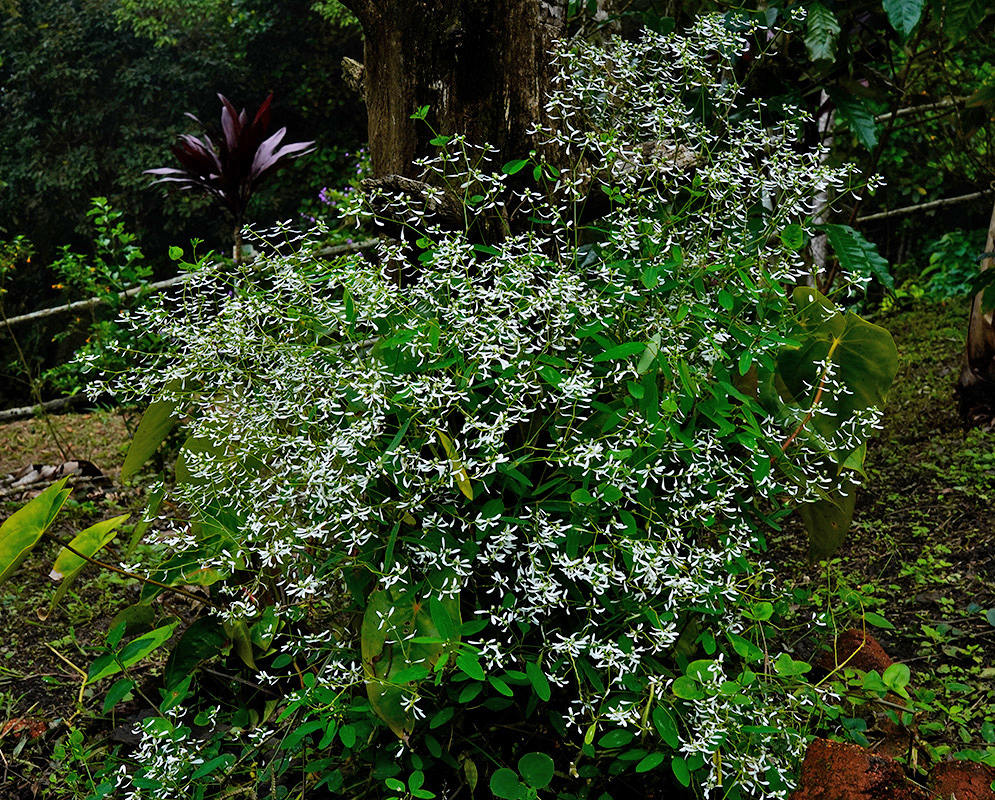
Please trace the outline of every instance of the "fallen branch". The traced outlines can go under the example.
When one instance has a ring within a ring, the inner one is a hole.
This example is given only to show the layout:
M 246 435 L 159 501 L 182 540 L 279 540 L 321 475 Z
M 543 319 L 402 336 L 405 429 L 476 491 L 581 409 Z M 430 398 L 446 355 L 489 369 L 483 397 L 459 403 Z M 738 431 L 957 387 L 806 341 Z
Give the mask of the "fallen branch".
M 947 198 L 869 215 L 858 217 L 857 222 L 866 222 L 908 215 L 923 211 L 927 211 L 946 206 L 970 202 L 990 196 L 994 190 L 990 189 L 983 191 L 951 198 Z
M 951 96 L 935 102 L 902 108 L 895 111 L 882 114 L 875 117 L 875 123 L 881 123 L 886 122 L 893 118 L 899 118 L 912 115 L 918 113 L 951 108 L 966 102 L 970 96 Z
M 87 309 L 107 302 L 104 298 L 93 297 L 84 300 L 72 302 L 65 305 L 31 312 L 26 314 L 5 319 L 3 322 L 8 328 L 15 324 L 44 318 L 81 309 Z M 184 276 L 176 276 L 176 277 L 144 286 L 135 287 L 119 294 L 119 298 L 131 297 L 146 289 L 155 290 L 166 288 L 180 282 Z
M 98 297 L 93 297 L 55 307 L 35 311 L 25 314 L 1 320 L 0 324 L 10 327 L 15 324 L 41 319 L 78 310 L 90 308 L 107 303 L 106 299 Z M 370 249 L 376 245 L 378 240 L 370 239 L 361 242 L 321 248 L 314 251 L 315 256 L 328 257 Z M 185 275 L 179 275 L 172 278 L 142 286 L 132 288 L 118 294 L 118 298 L 122 299 L 136 295 L 144 290 L 156 291 L 170 287 L 179 283 L 184 279 Z
M 0 411 L 0 422 L 8 422 L 40 415 L 61 411 L 74 406 L 90 402 L 86 395 L 79 394 L 45 402 L 38 405 L 14 408 Z

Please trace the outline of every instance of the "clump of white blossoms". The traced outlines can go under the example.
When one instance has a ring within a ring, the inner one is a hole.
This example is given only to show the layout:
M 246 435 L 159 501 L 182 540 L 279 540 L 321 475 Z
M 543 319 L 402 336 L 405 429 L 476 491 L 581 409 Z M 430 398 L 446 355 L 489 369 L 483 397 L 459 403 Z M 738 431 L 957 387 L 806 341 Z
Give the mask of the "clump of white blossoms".
M 709 16 L 685 34 L 564 48 L 549 128 L 535 132 L 542 151 L 566 154 L 557 167 L 538 160 L 503 171 L 488 148 L 451 137 L 438 157 L 423 163 L 425 182 L 465 204 L 467 220 L 505 220 L 505 237 L 484 243 L 431 217 L 432 197 L 378 196 L 375 208 L 414 233 L 404 243 L 383 238 L 374 256 L 319 260 L 308 243 L 282 230 L 260 238 L 258 259 L 234 275 L 229 264 L 209 261 L 187 275 L 182 290 L 132 320 L 162 337 L 167 351 L 112 384 L 119 397 L 177 400 L 192 444 L 183 455 L 189 479 L 172 490 L 176 498 L 224 532 L 197 558 L 223 575 L 255 569 L 253 582 L 214 584 L 229 619 L 252 618 L 259 597 L 283 612 L 343 595 L 347 572 L 351 591 L 459 598 L 463 616 L 486 624 L 462 643 L 492 675 L 532 662 L 569 698 L 559 712 L 570 738 L 595 726 L 651 732 L 656 750 L 672 750 L 705 790 L 737 783 L 744 796 L 784 796 L 791 765 L 803 749 L 806 700 L 758 663 L 744 669 L 753 599 L 773 591 L 759 555 L 764 524 L 832 482 L 823 467 L 826 454 L 858 446 L 877 421 L 872 412 L 839 421 L 839 442 L 793 435 L 809 411 L 786 406 L 771 388 L 778 351 L 791 336 L 793 317 L 787 291 L 805 276 L 802 255 L 785 230 L 809 231 L 819 192 L 843 193 L 851 175 L 797 146 L 800 117 L 770 123 L 759 103 L 743 101 L 733 68 L 749 39 Z M 321 655 L 318 684 L 337 691 L 364 684 L 357 639 L 338 637 Z M 688 678 L 679 666 L 700 646 L 713 661 L 712 672 Z M 607 211 L 587 226 L 578 222 L 591 192 L 607 197 Z M 408 696 L 406 710 L 416 718 L 425 711 L 427 687 Z M 674 741 L 661 742 L 657 708 L 672 721 Z M 827 377 L 822 392 L 846 391 Z M 297 649 L 316 659 L 314 640 Z M 276 638 L 277 647 L 294 650 L 293 640 Z

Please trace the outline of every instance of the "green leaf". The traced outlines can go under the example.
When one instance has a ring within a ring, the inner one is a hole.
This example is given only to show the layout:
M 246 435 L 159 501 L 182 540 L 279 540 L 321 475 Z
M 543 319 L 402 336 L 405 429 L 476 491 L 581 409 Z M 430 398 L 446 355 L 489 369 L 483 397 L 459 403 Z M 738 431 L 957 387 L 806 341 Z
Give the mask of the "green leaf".
M 911 677 L 910 669 L 906 664 L 898 663 L 893 663 L 886 668 L 882 676 L 882 680 L 887 687 L 893 691 L 903 696 L 907 696 L 905 688 L 909 684 Z
M 650 338 L 640 359 L 637 366 L 637 372 L 644 375 L 650 368 L 658 356 L 662 340 L 661 333 L 654 333 Z
M 819 2 L 813 2 L 809 7 L 806 22 L 805 44 L 812 61 L 835 60 L 838 37 L 841 29 L 835 15 L 827 8 Z
M 839 489 L 821 493 L 821 499 L 801 505 L 797 509 L 803 521 L 810 540 L 809 559 L 812 564 L 832 557 L 840 547 L 851 524 L 855 505 L 856 487 L 850 487 L 847 494 L 843 494 Z
M 687 700 L 696 700 L 702 698 L 704 694 L 701 687 L 698 682 L 686 676 L 680 676 L 674 680 L 671 689 L 675 696 Z
M 171 260 L 176 261 L 182 258 L 183 254 L 182 248 L 177 246 L 170 246 L 168 249 L 168 255 Z
M 215 757 L 200 765 L 196 771 L 191 776 L 191 780 L 195 781 L 208 775 L 216 771 L 220 768 L 225 768 L 236 759 L 234 755 L 226 753 Z
M 883 7 L 894 30 L 900 34 L 903 40 L 908 37 L 919 21 L 923 10 L 924 0 L 883 0 Z
M 532 752 L 524 755 L 518 760 L 518 770 L 527 785 L 533 789 L 540 790 L 546 788 L 552 780 L 554 772 L 554 760 L 545 753 Z
M 253 622 L 249 629 L 251 639 L 254 646 L 264 653 L 269 651 L 276 634 L 281 626 L 280 617 L 274 605 L 267 605 L 257 620 Z
M 868 150 L 873 150 L 877 143 L 877 133 L 873 114 L 861 99 L 845 91 L 834 88 L 826 90 L 836 106 L 837 111 L 860 143 Z
M 258 669 L 255 663 L 251 638 L 247 625 L 244 620 L 239 619 L 222 623 L 226 634 L 232 642 L 235 651 L 244 664 L 254 671 Z
M 529 159 L 520 159 L 516 160 L 513 160 L 505 164 L 502 168 L 502 172 L 507 175 L 513 175 L 519 172 L 530 163 Z
M 805 662 L 794 660 L 791 656 L 786 653 L 781 653 L 775 661 L 774 666 L 776 672 L 783 677 L 790 677 L 803 674 L 811 670 L 811 665 Z
M 478 681 L 485 681 L 485 674 L 477 658 L 469 652 L 462 652 L 457 656 L 456 663 L 457 667 L 465 673 L 471 678 Z
M 690 772 L 684 758 L 680 756 L 675 756 L 672 760 L 671 765 L 674 775 L 680 784 L 686 788 L 690 785 Z
M 177 401 L 158 401 L 151 404 L 146 410 L 132 440 L 121 471 L 122 480 L 130 478 L 148 461 L 176 424 L 177 419 L 173 414 L 177 406 Z
M 890 272 L 889 264 L 879 253 L 876 245 L 870 242 L 859 232 L 847 225 L 827 224 L 820 227 L 826 234 L 828 240 L 844 269 L 850 273 L 864 277 L 874 276 L 884 287 L 894 290 L 894 280 Z
M 370 596 L 361 626 L 361 649 L 367 692 L 373 710 L 400 739 L 413 731 L 414 719 L 409 700 L 418 690 L 410 684 L 424 678 L 442 657 L 450 652 L 446 639 L 458 639 L 455 633 L 460 627 L 459 599 L 451 594 L 436 599 L 436 615 L 441 616 L 444 609 L 452 627 L 452 637 L 443 637 L 430 611 L 433 605 L 430 598 L 428 602 L 420 601 L 411 594 L 395 598 L 389 591 L 378 591 Z M 445 583 L 452 571 L 440 573 L 438 584 Z M 458 657 L 456 664 L 465 670 Z
M 209 479 L 195 476 L 191 473 L 188 464 L 191 455 L 205 455 L 220 458 L 227 454 L 227 446 L 223 443 L 215 442 L 208 438 L 191 436 L 186 439 L 179 451 L 174 468 L 176 484 L 195 485 L 206 485 Z
M 119 678 L 111 687 L 106 694 L 103 705 L 103 713 L 107 714 L 122 700 L 128 696 L 135 685 L 135 681 L 128 678 Z
M 118 526 L 131 515 L 127 513 L 98 523 L 79 533 L 68 545 L 85 556 L 92 557 L 116 536 Z M 54 563 L 50 576 L 54 580 L 62 580 L 44 617 L 38 615 L 45 620 L 52 612 L 64 596 L 78 575 L 89 562 L 64 547 L 59 553 Z
M 629 744 L 635 738 L 633 732 L 619 728 L 608 732 L 601 737 L 598 742 L 599 747 L 607 749 L 615 749 L 623 747 Z
M 960 41 L 973 31 L 977 30 L 984 19 L 992 9 L 988 0 L 945 0 L 944 32 L 953 44 Z
M 458 639 L 458 632 L 446 604 L 434 596 L 429 599 L 430 614 L 432 621 L 439 633 L 440 637 L 448 641 Z
M 116 654 L 105 654 L 106 657 L 98 658 L 91 666 L 85 683 L 91 684 L 120 671 L 134 665 L 146 657 L 163 644 L 171 637 L 179 622 L 174 622 L 155 629 L 147 634 L 133 640 L 126 645 Z
M 463 758 L 463 771 L 472 794 L 475 790 L 479 780 L 479 772 L 474 762 L 469 757 Z
M 798 430 L 803 437 L 807 428 L 814 429 L 822 441 L 832 441 L 840 426 L 857 414 L 873 407 L 882 408 L 898 369 L 898 354 L 893 338 L 885 329 L 872 324 L 849 312 L 844 315 L 828 300 L 812 288 L 801 286 L 793 291 L 793 300 L 798 310 L 798 327 L 791 336 L 797 344 L 784 348 L 779 352 L 776 363 L 778 388 L 784 400 L 804 407 L 811 407 L 818 394 L 820 413 L 813 414 Z M 831 361 L 834 369 L 834 380 L 847 391 L 816 391 L 823 382 L 821 365 Z M 840 466 L 846 462 L 853 450 L 845 449 L 826 453 Z M 808 443 L 821 446 L 814 436 Z
M 663 706 L 655 705 L 652 711 L 652 719 L 655 727 L 666 744 L 674 750 L 679 746 L 680 742 L 679 732 L 672 716 Z
M 0 527 L 0 584 L 6 582 L 33 549 L 54 520 L 72 490 L 64 488 L 68 476 L 50 486 L 6 519 Z
M 648 349 L 647 344 L 638 342 L 629 342 L 615 346 L 596 356 L 591 360 L 594 362 L 600 362 L 623 359 L 638 353 L 642 353 Z
M 537 663 L 528 660 L 525 665 L 526 674 L 530 682 L 537 697 L 544 702 L 549 702 L 551 695 L 551 688 L 548 680 L 541 668 Z
M 582 505 L 594 503 L 596 500 L 586 489 L 580 488 L 573 491 L 570 495 L 572 502 Z
M 764 657 L 764 651 L 750 640 L 736 634 L 730 633 L 726 633 L 727 637 L 732 645 L 735 652 L 747 662 L 752 662 L 760 660 Z
M 862 616 L 864 621 L 868 624 L 885 629 L 895 629 L 895 626 L 882 616 L 874 612 L 865 611 Z
M 177 685 L 194 672 L 200 664 L 219 655 L 230 645 L 230 641 L 220 621 L 211 617 L 201 617 L 193 622 L 181 636 L 171 653 L 164 669 L 164 684 L 166 689 L 170 689 Z
M 651 753 L 642 758 L 636 766 L 634 771 L 637 773 L 642 773 L 650 771 L 659 766 L 665 759 L 665 754 L 658 752 Z
M 520 800 L 527 796 L 527 789 L 519 780 L 517 775 L 512 769 L 502 768 L 495 771 L 492 775 L 489 783 L 491 791 L 495 796 L 504 800 Z
M 799 250 L 804 246 L 806 237 L 805 232 L 801 225 L 795 224 L 790 224 L 781 232 L 781 240 L 784 245 L 790 249 L 795 250 Z

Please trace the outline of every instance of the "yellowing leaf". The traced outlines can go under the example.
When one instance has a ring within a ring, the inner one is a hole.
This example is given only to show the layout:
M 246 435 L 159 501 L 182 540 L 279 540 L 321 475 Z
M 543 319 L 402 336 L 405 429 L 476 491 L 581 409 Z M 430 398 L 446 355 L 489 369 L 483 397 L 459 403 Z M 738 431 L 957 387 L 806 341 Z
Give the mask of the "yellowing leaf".
M 474 495 L 472 485 L 464 465 L 456 452 L 452 441 L 447 435 L 437 429 L 436 433 L 452 465 L 455 478 L 459 489 L 469 500 L 473 500 Z
M 39 617 L 44 620 L 49 616 L 64 596 L 78 575 L 87 564 L 86 560 L 67 548 L 63 548 L 57 556 L 50 575 L 53 580 L 62 580 L 44 616 L 39 611 Z M 80 532 L 68 545 L 81 554 L 92 557 L 116 536 L 118 526 L 131 515 L 127 513 L 98 523 Z
M 4 583 L 20 565 L 31 551 L 54 520 L 72 490 L 64 488 L 67 477 L 50 486 L 20 509 L 12 514 L 0 527 L 0 584 Z

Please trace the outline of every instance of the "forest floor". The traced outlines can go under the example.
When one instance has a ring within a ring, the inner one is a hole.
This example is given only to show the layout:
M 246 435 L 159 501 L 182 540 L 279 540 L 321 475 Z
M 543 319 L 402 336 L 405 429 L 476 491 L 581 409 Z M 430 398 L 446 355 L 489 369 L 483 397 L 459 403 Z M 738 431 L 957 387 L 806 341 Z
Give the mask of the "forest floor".
M 995 493 L 995 432 L 984 429 L 965 430 L 958 418 L 953 388 L 960 370 L 967 314 L 966 302 L 920 306 L 871 318 L 893 332 L 902 363 L 885 412 L 884 428 L 868 448 L 866 485 L 859 494 L 853 527 L 835 561 L 827 568 L 807 564 L 805 534 L 794 524 L 770 539 L 770 554 L 780 576 L 798 599 L 799 613 L 831 607 L 841 628 L 878 621 L 869 629 L 893 659 L 911 667 L 914 687 L 929 693 L 931 711 L 918 718 L 900 755 L 911 766 L 956 753 L 976 757 L 995 740 L 995 531 L 989 519 Z M 117 718 L 101 715 L 102 699 L 110 680 L 86 687 L 84 672 L 99 652 L 114 614 L 137 600 L 137 583 L 89 567 L 50 618 L 41 621 L 55 588 L 48 575 L 57 546 L 47 542 L 31 555 L 15 576 L 0 588 L 0 798 L 67 797 L 52 755 L 71 729 L 118 731 L 117 741 L 127 740 L 127 704 Z M 60 464 L 70 455 L 93 462 L 107 479 L 78 487 L 53 531 L 65 540 L 96 520 L 131 511 L 137 521 L 142 505 L 141 487 L 122 486 L 118 476 L 135 416 L 126 419 L 116 412 L 94 412 L 12 423 L 0 427 L 0 477 L 33 463 Z M 810 637 L 794 643 L 798 658 L 808 658 L 826 642 Z M 19 507 L 18 497 L 0 497 L 0 519 Z M 871 726 L 863 733 L 872 746 L 876 731 Z M 138 668 L 155 671 L 155 664 Z

